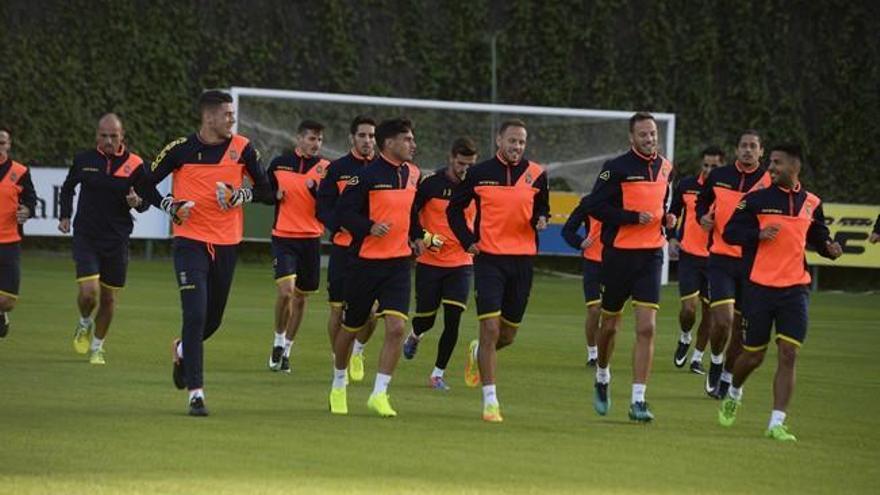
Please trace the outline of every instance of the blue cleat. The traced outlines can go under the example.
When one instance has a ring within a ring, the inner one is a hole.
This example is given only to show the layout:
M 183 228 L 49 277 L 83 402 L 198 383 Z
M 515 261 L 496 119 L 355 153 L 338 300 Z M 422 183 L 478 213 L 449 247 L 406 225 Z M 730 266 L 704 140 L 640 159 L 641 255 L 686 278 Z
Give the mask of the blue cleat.
M 419 343 L 419 339 L 417 338 L 411 333 L 406 339 L 403 346 L 403 355 L 405 359 L 409 360 L 413 359 L 417 351 Z

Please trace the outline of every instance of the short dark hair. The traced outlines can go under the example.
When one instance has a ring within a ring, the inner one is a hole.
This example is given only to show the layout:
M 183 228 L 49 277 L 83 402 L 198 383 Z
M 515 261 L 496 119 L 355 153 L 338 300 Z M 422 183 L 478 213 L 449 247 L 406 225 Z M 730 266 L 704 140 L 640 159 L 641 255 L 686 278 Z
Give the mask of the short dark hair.
M 205 90 L 200 96 L 198 100 L 198 108 L 200 114 L 206 110 L 215 108 L 226 103 L 232 103 L 233 99 L 231 95 L 223 91 L 217 90 Z
M 701 153 L 700 157 L 711 156 L 719 156 L 723 162 L 725 158 L 725 153 L 719 145 L 713 144 L 705 148 Z
M 520 127 L 526 130 L 526 125 L 524 121 L 517 118 L 509 119 L 502 122 L 499 128 L 498 133 L 500 135 L 504 133 L 508 128 L 513 127 Z
M 760 132 L 755 129 L 750 128 L 745 130 L 741 132 L 738 139 L 737 144 L 741 141 L 743 136 L 751 135 L 757 137 L 760 144 L 763 144 L 763 140 Z
M 453 157 L 459 155 L 468 157 L 476 155 L 478 151 L 476 145 L 473 140 L 468 137 L 458 137 L 453 143 L 451 149 L 451 154 Z
M 350 127 L 350 134 L 354 136 L 357 132 L 359 126 L 365 124 L 371 125 L 375 128 L 377 124 L 375 120 L 371 117 L 364 115 L 357 115 L 352 121 Z
M 803 161 L 802 154 L 802 148 L 799 144 L 791 142 L 787 142 L 774 145 L 769 152 L 777 151 L 785 153 L 791 157 L 796 159 L 801 162 Z
M 404 117 L 397 117 L 399 118 L 390 119 L 382 121 L 376 128 L 375 137 L 379 150 L 384 150 L 385 140 L 389 139 L 413 130 L 413 126 L 412 121 Z
M 656 121 L 655 117 L 651 113 L 643 111 L 639 111 L 632 115 L 629 120 L 629 131 L 631 132 L 634 130 L 635 124 L 641 121 L 648 120 Z
M 0 132 L 4 132 L 7 133 L 10 138 L 12 138 L 12 132 L 9 126 L 4 125 L 0 125 Z
M 316 134 L 320 134 L 323 133 L 324 125 L 316 121 L 310 120 L 303 120 L 299 125 L 297 129 L 297 134 L 304 135 L 307 130 L 309 130 Z

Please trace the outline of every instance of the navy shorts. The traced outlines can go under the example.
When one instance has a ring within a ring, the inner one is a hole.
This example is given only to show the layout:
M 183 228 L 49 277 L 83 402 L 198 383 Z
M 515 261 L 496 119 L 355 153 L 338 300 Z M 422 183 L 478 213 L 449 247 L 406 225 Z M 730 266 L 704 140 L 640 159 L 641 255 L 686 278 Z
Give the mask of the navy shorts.
M 0 244 L 0 295 L 15 299 L 18 297 L 20 285 L 20 243 L 18 242 Z
M 478 316 L 480 320 L 488 318 L 499 317 L 506 323 L 517 327 L 522 321 L 528 301 L 532 284 L 534 256 L 509 256 L 485 254 L 478 254 L 474 260 L 474 285 Z
M 367 323 L 373 308 L 374 302 L 378 301 L 376 316 L 394 315 L 408 320 L 411 286 L 409 258 L 399 258 L 387 260 L 370 260 L 353 257 L 349 261 L 349 272 L 346 280 L 345 305 L 342 327 L 349 331 L 358 331 Z
M 624 250 L 605 245 L 603 249 L 603 260 L 600 272 L 600 279 L 602 283 L 602 310 L 608 313 L 618 314 L 622 312 L 624 305 L 628 298 L 632 297 L 634 305 L 639 305 L 659 309 L 659 302 L 663 256 L 661 249 L 635 250 Z
M 733 303 L 735 311 L 741 311 L 742 305 L 742 288 L 744 280 L 744 271 L 742 259 L 712 253 L 709 257 L 708 264 L 709 292 L 709 300 L 712 307 Z
M 348 269 L 352 256 L 349 251 L 349 248 L 333 244 L 330 253 L 327 273 L 328 279 L 328 298 L 331 306 L 340 307 L 344 306 L 345 296 L 345 282 L 348 275 Z
M 416 311 L 415 316 L 430 316 L 436 314 L 441 304 L 450 304 L 466 309 L 469 291 L 473 270 L 471 265 L 455 267 L 441 267 L 420 263 L 416 263 L 415 288 Z
M 272 236 L 272 245 L 273 263 L 276 283 L 280 283 L 286 280 L 295 279 L 295 288 L 302 293 L 313 293 L 318 290 L 320 275 L 320 238 L 287 238 Z
M 74 234 L 72 246 L 73 256 L 76 267 L 76 281 L 80 282 L 98 279 L 102 285 L 110 288 L 119 289 L 125 286 L 127 267 L 129 256 L 128 241 L 115 240 L 111 241 L 93 239 L 82 235 Z
M 585 301 L 587 306 L 593 306 L 601 303 L 600 278 L 601 263 L 595 261 L 584 259 L 583 264 L 583 289 Z
M 709 297 L 708 262 L 708 257 L 701 257 L 692 255 L 685 252 L 681 251 L 679 256 L 678 267 L 678 280 L 680 296 L 682 300 L 688 299 L 699 296 L 703 300 L 707 302 Z
M 775 323 L 777 339 L 781 339 L 799 346 L 804 342 L 807 333 L 809 292 L 806 284 L 787 288 L 773 288 L 746 282 L 743 291 L 743 346 L 745 350 L 756 351 L 765 349 L 771 340 L 771 330 Z

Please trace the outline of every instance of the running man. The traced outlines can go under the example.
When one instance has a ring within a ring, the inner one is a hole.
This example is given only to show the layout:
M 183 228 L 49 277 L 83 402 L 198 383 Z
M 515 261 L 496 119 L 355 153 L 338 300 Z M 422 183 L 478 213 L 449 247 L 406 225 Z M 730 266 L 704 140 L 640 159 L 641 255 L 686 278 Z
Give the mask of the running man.
M 344 305 L 345 283 L 349 270 L 349 262 L 352 256 L 349 250 L 352 240 L 351 234 L 343 228 L 336 218 L 335 212 L 338 200 L 349 181 L 375 158 L 375 122 L 371 117 L 360 115 L 354 118 L 350 125 L 350 138 L 351 147 L 350 152 L 331 163 L 324 179 L 319 186 L 317 202 L 317 217 L 331 233 L 332 242 L 327 271 L 330 312 L 327 325 L 332 358 L 335 363 L 335 342 L 342 325 Z M 376 316 L 372 313 L 365 328 L 357 333 L 351 350 L 347 351 L 346 355 L 350 354 L 348 373 L 352 381 L 359 382 L 364 379 L 364 349 L 376 326 Z
M 133 229 L 132 208 L 141 213 L 150 207 L 134 190 L 134 186 L 140 182 L 145 173 L 143 159 L 126 148 L 124 127 L 120 118 L 109 112 L 99 120 L 96 135 L 96 148 L 80 152 L 74 159 L 60 192 L 60 214 L 58 230 L 66 234 L 70 232 L 73 207 L 74 187 L 80 186 L 75 217 L 73 221 L 73 256 L 76 266 L 76 280 L 79 286 L 77 300 L 80 317 L 74 331 L 73 346 L 78 354 L 87 354 L 92 365 L 105 365 L 104 343 L 115 311 L 117 293 L 124 287 L 129 256 L 129 239 Z
M 12 144 L 12 131 L 5 127 L 0 127 L 0 339 L 8 334 L 10 326 L 9 312 L 13 310 L 19 297 L 20 279 L 20 256 L 21 226 L 34 214 L 37 198 L 28 167 L 10 158 L 9 154 Z
M 711 360 L 709 372 L 706 377 L 705 390 L 709 396 L 720 400 L 725 396 L 732 378 L 730 367 L 741 350 L 742 318 L 741 311 L 742 287 L 745 277 L 741 246 L 728 244 L 723 238 L 724 229 L 743 196 L 749 192 L 769 187 L 770 177 L 760 162 L 764 152 L 760 135 L 752 129 L 741 132 L 736 150 L 737 159 L 734 164 L 720 167 L 710 173 L 697 198 L 696 213 L 704 230 L 710 233 L 708 269 L 711 316 L 710 336 Z
M 446 211 L 454 189 L 466 176 L 468 170 L 477 160 L 476 144 L 470 138 L 458 138 L 452 145 L 447 165 L 420 182 L 416 195 L 414 210 L 419 216 L 415 219 L 425 232 L 425 244 L 427 248 L 417 259 L 415 279 L 416 312 L 412 320 L 412 331 L 404 343 L 403 353 L 406 359 L 413 359 L 422 336 L 433 327 L 439 308 L 443 306 L 444 328 L 439 340 L 435 365 L 429 379 L 429 386 L 435 390 L 446 391 L 449 387 L 445 379 L 445 371 L 458 340 L 461 317 L 466 308 L 472 273 L 473 257 L 462 248 L 449 227 Z M 473 228 L 475 207 L 472 203 L 466 210 L 469 228 Z
M 527 142 L 527 129 L 524 121 L 513 119 L 502 123 L 496 135 L 497 152 L 492 158 L 472 167 L 462 182 L 455 188 L 447 210 L 448 222 L 460 245 L 474 256 L 474 284 L 480 331 L 479 339 L 470 342 L 465 369 L 465 383 L 475 388 L 482 380 L 483 403 L 482 420 L 496 423 L 503 422 L 496 389 L 497 351 L 512 344 L 523 319 L 532 286 L 534 258 L 537 254 L 538 232 L 546 229 L 550 211 L 548 180 L 543 166 L 524 158 Z M 472 227 L 465 210 L 472 204 L 476 204 L 476 216 Z
M 769 171 L 773 186 L 746 195 L 727 224 L 723 236 L 726 243 L 742 247 L 746 279 L 743 291 L 743 310 L 744 324 L 743 351 L 731 364 L 733 379 L 719 410 L 718 419 L 722 426 L 732 426 L 742 399 L 742 388 L 749 375 L 762 364 L 771 336 L 771 329 L 775 325 L 778 360 L 773 389 L 773 408 L 765 436 L 780 441 L 796 441 L 796 437 L 788 431 L 785 421 L 788 406 L 794 390 L 796 358 L 807 334 L 810 273 L 806 270 L 805 249 L 807 244 L 815 248 L 818 254 L 836 260 L 842 253 L 841 245 L 831 240 L 819 198 L 802 188 L 799 178 L 802 162 L 800 146 L 784 143 L 771 149 Z
M 323 226 L 316 216 L 316 197 L 320 182 L 327 172 L 329 161 L 319 156 L 323 141 L 323 124 L 309 120 L 305 120 L 299 124 L 295 137 L 296 148 L 292 154 L 276 157 L 269 166 L 267 173 L 276 200 L 272 239 L 273 263 L 277 290 L 274 340 L 268 363 L 270 370 L 290 373 L 290 355 L 294 339 L 302 322 L 307 297 L 318 291 L 320 275 L 320 238 L 323 233 Z
M 235 118 L 232 97 L 223 91 L 210 90 L 203 92 L 198 101 L 201 123 L 198 132 L 171 142 L 163 149 L 153 164 L 148 183 L 154 187 L 144 188 L 146 200 L 170 215 L 173 222 L 173 249 L 174 267 L 180 293 L 182 316 L 181 338 L 174 340 L 172 346 L 174 386 L 189 390 L 189 414 L 193 416 L 207 416 L 203 378 L 203 342 L 212 336 L 220 326 L 231 286 L 237 258 L 237 247 L 243 236 L 243 205 L 255 199 L 266 204 L 272 204 L 274 200 L 268 180 L 260 165 L 258 153 L 248 139 L 231 131 Z M 173 177 L 172 194 L 162 199 L 154 186 L 169 174 Z M 244 177 L 250 178 L 254 188 L 243 187 Z
M 410 255 L 421 255 L 423 248 L 423 232 L 411 221 L 413 205 L 420 174 L 419 169 L 411 163 L 416 149 L 412 123 L 403 117 L 384 121 L 376 128 L 376 139 L 379 149 L 379 157 L 350 179 L 337 205 L 336 215 L 340 225 L 353 235 L 351 249 L 354 255 L 349 261 L 349 273 L 346 280 L 344 320 L 336 341 L 334 375 L 329 399 L 331 413 L 347 414 L 346 370 L 348 352 L 356 333 L 368 325 L 375 301 L 379 301 L 376 316 L 384 318 L 386 331 L 373 390 L 367 402 L 368 408 L 383 417 L 394 417 L 398 413 L 391 406 L 387 389 L 400 356 L 410 301 Z
M 605 416 L 610 408 L 610 362 L 625 303 L 632 297 L 636 323 L 636 339 L 633 349 L 633 377 L 629 418 L 638 422 L 651 422 L 654 418 L 646 400 L 646 388 L 652 366 L 657 313 L 659 306 L 660 286 L 664 244 L 663 227 L 671 228 L 675 223 L 675 217 L 665 211 L 673 165 L 658 153 L 658 131 L 655 119 L 650 113 L 638 112 L 629 119 L 630 151 L 604 164 L 585 206 L 586 213 L 601 221 L 603 249 L 600 278 L 603 289 L 601 307 L 601 324 L 597 339 L 598 356 L 594 389 L 594 408 L 599 415 Z
M 695 323 L 698 300 L 701 304 L 701 319 L 697 332 L 697 340 L 690 362 L 690 372 L 704 376 L 705 371 L 702 365 L 702 357 L 708 341 L 711 318 L 709 303 L 709 287 L 707 271 L 708 255 L 708 233 L 702 229 L 695 211 L 697 197 L 709 174 L 716 168 L 724 165 L 724 153 L 720 147 L 714 145 L 703 150 L 700 174 L 695 177 L 688 177 L 681 180 L 674 190 L 670 208 L 670 212 L 678 217 L 678 227 L 670 238 L 670 251 L 678 250 L 678 279 L 681 307 L 679 314 L 680 333 L 673 361 L 675 366 L 680 368 L 685 365 L 692 337 L 691 331 Z

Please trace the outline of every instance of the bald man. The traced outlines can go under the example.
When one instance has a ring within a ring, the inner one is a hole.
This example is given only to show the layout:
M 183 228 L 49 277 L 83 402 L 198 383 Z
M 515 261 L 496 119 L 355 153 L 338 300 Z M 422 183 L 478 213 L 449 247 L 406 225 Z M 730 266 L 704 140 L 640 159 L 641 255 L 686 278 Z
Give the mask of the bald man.
M 74 330 L 73 347 L 78 354 L 87 354 L 92 365 L 105 365 L 103 344 L 113 317 L 117 292 L 125 285 L 129 239 L 133 228 L 132 209 L 143 213 L 149 206 L 135 193 L 134 186 L 145 172 L 144 162 L 140 157 L 126 149 L 124 128 L 121 119 L 116 115 L 111 113 L 103 116 L 98 122 L 95 148 L 81 152 L 75 158 L 60 192 L 61 213 L 58 229 L 65 234 L 70 232 L 73 207 L 74 187 L 80 185 L 76 211 L 73 221 L 73 257 L 76 267 L 76 279 L 79 287 L 77 302 L 80 318 Z

